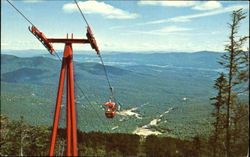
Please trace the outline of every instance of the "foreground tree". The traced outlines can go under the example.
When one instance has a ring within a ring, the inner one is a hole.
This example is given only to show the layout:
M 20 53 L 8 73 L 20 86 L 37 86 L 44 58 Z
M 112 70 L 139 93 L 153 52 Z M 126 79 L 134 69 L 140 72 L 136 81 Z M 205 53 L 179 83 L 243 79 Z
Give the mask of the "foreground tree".
M 233 125 L 233 120 L 236 115 L 238 107 L 234 105 L 238 105 L 234 101 L 238 100 L 238 94 L 241 92 L 247 90 L 241 90 L 243 89 L 240 84 L 247 82 L 248 68 L 249 54 L 249 50 L 245 51 L 243 49 L 245 42 L 248 38 L 248 36 L 239 37 L 238 32 L 241 20 L 246 19 L 246 13 L 243 13 L 242 9 L 238 9 L 240 10 L 234 11 L 231 15 L 232 19 L 232 23 L 229 24 L 230 30 L 229 43 L 225 47 L 226 53 L 222 55 L 222 61 L 219 62 L 226 70 L 225 80 L 228 82 L 224 85 L 225 93 L 225 102 L 226 111 L 225 122 L 226 136 L 225 141 L 226 157 L 232 157 L 231 148 L 231 128 L 238 125 Z M 214 105 L 218 110 L 218 106 Z M 221 90 L 220 88 L 216 90 Z M 219 77 L 217 80 L 218 81 Z M 218 139 L 218 135 L 217 136 Z

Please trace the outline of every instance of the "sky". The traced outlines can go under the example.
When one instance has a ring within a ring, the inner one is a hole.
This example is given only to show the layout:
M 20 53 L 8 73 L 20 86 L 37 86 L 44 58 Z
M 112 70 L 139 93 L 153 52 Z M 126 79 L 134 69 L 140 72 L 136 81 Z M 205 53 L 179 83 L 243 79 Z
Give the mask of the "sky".
M 249 35 L 249 1 L 131 1 L 103 1 L 95 0 L 89 1 L 77 0 L 94 34 L 101 51 L 112 52 L 110 51 L 127 52 L 142 52 L 146 53 L 155 52 L 185 52 L 210 51 L 223 52 L 225 44 L 228 42 L 228 38 L 230 31 L 228 24 L 231 20 L 230 14 L 235 10 L 242 8 L 244 12 L 247 12 L 248 17 L 241 22 L 239 33 L 241 35 Z M 49 1 L 47 0 L 10 0 L 14 5 L 25 14 L 32 23 L 49 38 L 65 38 L 67 33 L 73 33 L 75 38 L 86 38 L 86 24 L 73 0 L 62 1 L 56 0 Z M 43 46 L 27 29 L 31 25 L 21 17 L 5 0 L 1 0 L 2 9 L 1 12 L 1 50 L 22 50 L 33 49 L 46 50 Z M 73 44 L 73 50 L 89 50 L 93 51 L 89 45 L 85 44 Z M 56 50 L 64 50 L 64 44 L 52 44 Z

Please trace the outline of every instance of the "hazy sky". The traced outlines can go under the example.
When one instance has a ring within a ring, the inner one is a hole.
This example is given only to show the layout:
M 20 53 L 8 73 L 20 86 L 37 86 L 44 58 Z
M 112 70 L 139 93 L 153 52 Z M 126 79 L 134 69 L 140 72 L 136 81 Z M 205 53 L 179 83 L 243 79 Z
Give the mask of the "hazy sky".
M 79 3 L 94 33 L 101 51 L 146 51 L 191 52 L 204 50 L 213 51 L 224 51 L 224 46 L 228 40 L 228 36 L 230 32 L 229 28 L 227 24 L 230 20 L 231 11 L 242 8 L 249 14 L 249 2 L 239 1 L 178 1 L 81 1 Z M 12 3 L 24 13 L 37 27 L 41 31 L 48 37 L 66 37 L 66 33 L 73 33 L 75 38 L 86 38 L 86 26 L 73 0 L 62 1 L 56 0 L 51 1 L 45 0 L 12 0 Z M 43 45 L 27 30 L 29 23 L 24 20 L 5 0 L 1 0 L 2 8 L 1 17 L 1 45 L 2 49 L 13 49 L 17 50 L 28 49 L 44 49 Z M 247 17 L 241 24 L 240 34 L 249 35 L 249 21 Z M 74 50 L 91 50 L 90 45 L 73 45 Z M 64 44 L 54 44 L 55 49 L 60 50 L 64 48 Z

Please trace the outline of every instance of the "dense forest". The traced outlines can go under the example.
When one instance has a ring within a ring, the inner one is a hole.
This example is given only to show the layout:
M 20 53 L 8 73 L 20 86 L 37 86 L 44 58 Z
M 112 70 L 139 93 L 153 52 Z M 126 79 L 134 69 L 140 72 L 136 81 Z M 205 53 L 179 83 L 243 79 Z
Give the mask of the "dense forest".
M 86 132 L 78 131 L 78 151 L 80 156 L 133 156 L 172 157 L 205 157 L 213 155 L 213 140 L 197 136 L 190 140 L 184 140 L 168 137 L 160 137 L 152 135 L 146 137 L 133 134 L 119 133 Z M 23 117 L 20 117 L 20 120 L 11 120 L 7 117 L 1 114 L 1 144 L 0 155 L 2 156 L 6 155 L 15 156 L 47 156 L 49 151 L 51 127 L 47 126 L 32 126 L 23 122 Z M 65 142 L 66 130 L 65 128 L 59 128 L 58 133 L 55 156 L 63 156 L 66 152 L 66 146 Z M 248 145 L 248 141 L 237 144 L 237 156 L 244 156 L 248 152 L 246 145 Z

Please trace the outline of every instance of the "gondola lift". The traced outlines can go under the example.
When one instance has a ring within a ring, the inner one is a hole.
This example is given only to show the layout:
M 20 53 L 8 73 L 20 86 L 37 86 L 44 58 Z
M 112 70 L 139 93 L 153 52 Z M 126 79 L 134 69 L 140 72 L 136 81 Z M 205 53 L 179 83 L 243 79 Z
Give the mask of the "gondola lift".
M 116 103 L 111 101 L 111 100 L 110 98 L 109 102 L 105 103 L 104 107 L 105 111 L 105 114 L 106 118 L 114 118 L 115 117 L 116 107 Z

